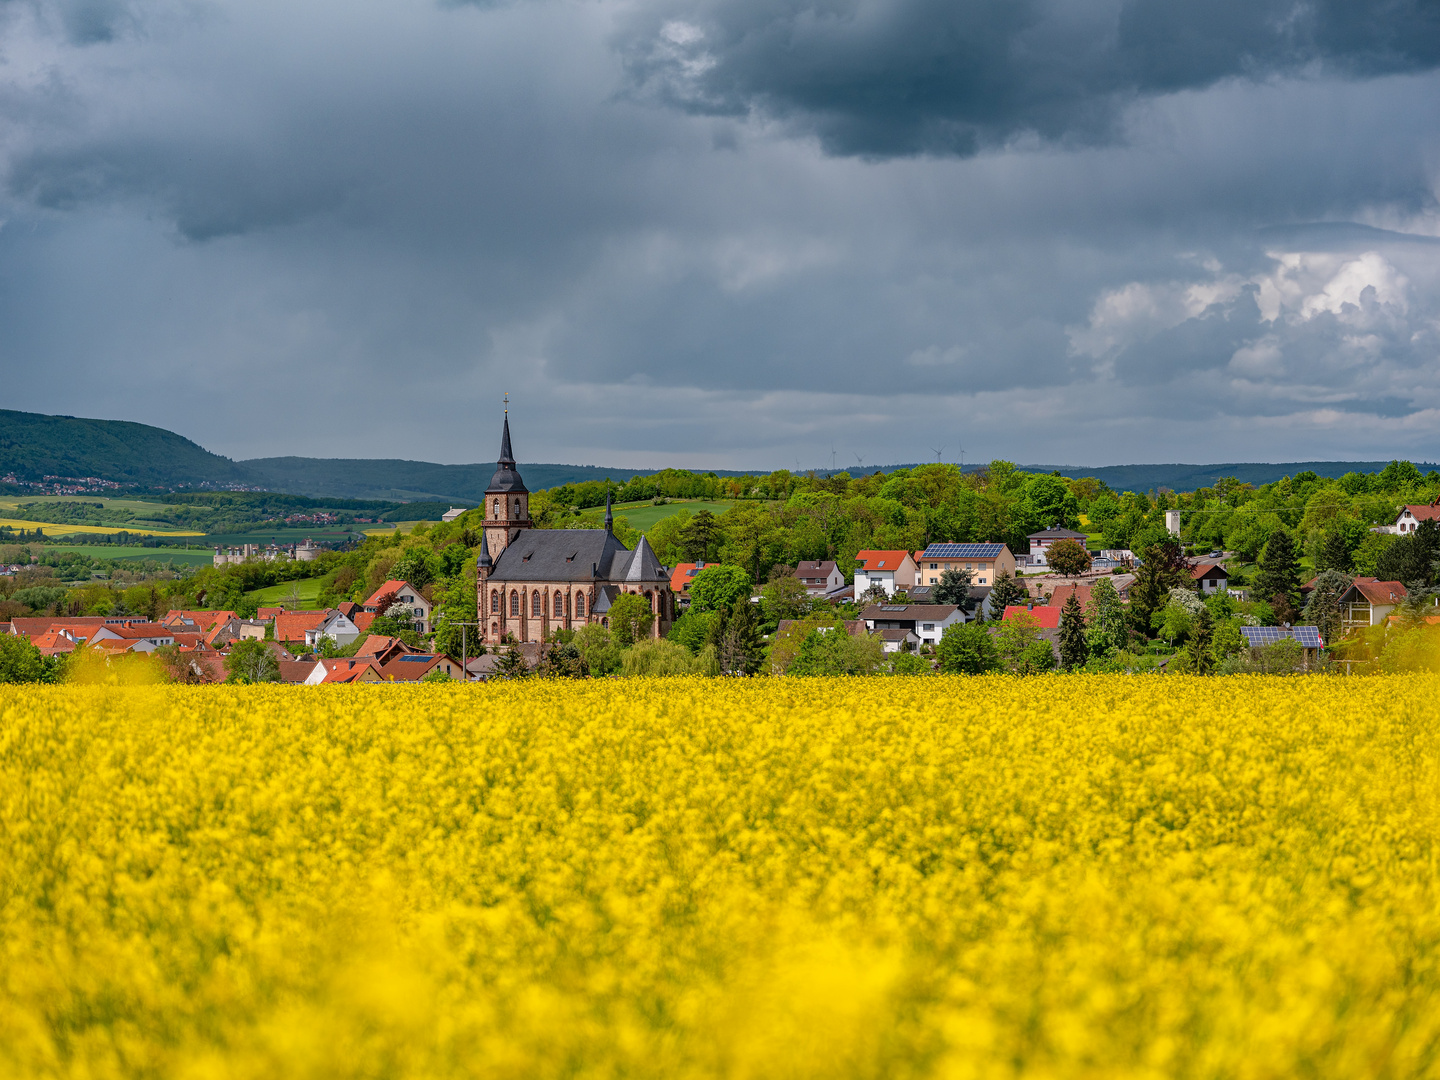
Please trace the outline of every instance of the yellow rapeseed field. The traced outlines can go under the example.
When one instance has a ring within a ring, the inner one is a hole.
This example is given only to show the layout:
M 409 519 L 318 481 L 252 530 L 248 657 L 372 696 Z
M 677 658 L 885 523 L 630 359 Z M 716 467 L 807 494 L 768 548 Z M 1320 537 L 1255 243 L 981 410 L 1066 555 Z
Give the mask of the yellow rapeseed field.
M 235 1078 L 1165 1077 L 1268 1078 L 1420 1077 L 1440 1075 L 1440 723 L 1440 678 L 1050 676 L 1039 678 L 656 680 L 325 688 L 0 688 L 0 1076 Z

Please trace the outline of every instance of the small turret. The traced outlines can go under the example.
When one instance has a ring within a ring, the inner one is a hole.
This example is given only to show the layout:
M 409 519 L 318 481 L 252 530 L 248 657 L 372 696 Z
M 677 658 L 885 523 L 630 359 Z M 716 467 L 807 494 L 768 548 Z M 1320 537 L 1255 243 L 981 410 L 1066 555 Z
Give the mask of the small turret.
M 476 561 L 477 568 L 488 572 L 492 569 L 493 563 L 489 551 L 487 535 L 482 531 L 481 540 L 481 549 Z
M 607 533 L 613 534 L 613 527 L 614 525 L 612 507 L 611 494 L 607 484 L 607 490 L 606 513 L 604 522 L 604 526 Z

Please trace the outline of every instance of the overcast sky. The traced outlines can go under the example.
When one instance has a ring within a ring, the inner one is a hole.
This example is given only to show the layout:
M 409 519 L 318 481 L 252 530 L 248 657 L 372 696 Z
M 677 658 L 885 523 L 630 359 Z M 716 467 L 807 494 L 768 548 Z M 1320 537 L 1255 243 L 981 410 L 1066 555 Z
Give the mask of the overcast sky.
M 622 466 L 807 467 L 957 458 L 1088 464 L 1440 456 L 1440 3 L 1424 0 L 552 0 L 477 4 L 415 0 L 0 0 L 0 369 L 3 407 L 157 423 L 234 458 L 287 454 L 493 460 L 502 392 L 509 391 L 519 459 Z

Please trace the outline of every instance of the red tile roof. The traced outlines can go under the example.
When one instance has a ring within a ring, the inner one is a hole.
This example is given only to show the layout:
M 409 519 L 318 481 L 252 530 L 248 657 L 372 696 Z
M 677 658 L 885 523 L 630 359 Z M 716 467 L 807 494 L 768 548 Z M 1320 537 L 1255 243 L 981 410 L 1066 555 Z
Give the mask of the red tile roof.
M 80 617 L 70 618 L 48 617 L 16 617 L 11 620 L 12 632 L 17 635 L 31 637 L 52 630 L 66 629 L 71 631 L 78 637 L 88 639 L 94 630 L 106 624 L 105 617 Z
M 364 633 L 368 632 L 369 628 L 377 616 L 376 613 L 368 612 L 361 612 L 352 617 L 352 620 L 360 631 Z
M 371 594 L 364 604 L 367 609 L 373 608 L 383 596 L 389 593 L 407 592 L 419 596 L 420 591 L 414 588 L 404 581 L 391 579 L 383 584 Z
M 1062 609 L 1057 606 L 1037 606 L 1032 608 L 1022 605 L 1011 605 L 1006 608 L 1002 621 L 1014 621 L 1022 615 L 1030 615 L 1041 629 L 1056 629 L 1059 625 Z
M 712 563 L 697 562 L 699 563 L 680 563 L 672 570 L 670 584 L 672 591 L 678 594 L 686 592 L 690 584 L 698 573 L 709 565 L 719 565 Z
M 906 558 L 911 558 L 910 553 L 905 550 L 864 550 L 857 553 L 856 558 L 863 566 L 866 571 L 883 570 L 892 571 L 898 568 Z
M 274 639 L 276 642 L 295 641 L 305 641 L 305 631 L 317 629 L 329 615 L 329 611 L 309 611 L 305 612 L 288 612 L 275 617 Z
M 1408 595 L 1405 587 L 1400 581 L 1380 581 L 1374 578 L 1356 577 L 1351 587 L 1360 592 L 1368 602 L 1374 605 L 1389 605 L 1401 603 Z
M 238 615 L 232 610 L 190 610 L 172 609 L 164 617 L 161 622 L 168 626 L 173 623 L 187 620 L 194 623 L 201 632 L 207 631 L 218 623 L 227 622 Z
M 140 640 L 152 638 L 171 638 L 175 637 L 175 632 L 169 628 L 158 623 L 133 623 L 128 625 L 122 624 L 112 624 L 102 627 L 108 634 L 113 633 L 122 639 L 135 640 Z
M 74 640 L 60 631 L 52 630 L 31 638 L 31 642 L 45 657 L 74 651 L 76 644 Z
M 282 606 L 265 606 L 258 608 L 256 618 L 260 621 L 270 621 L 278 615 L 284 613 L 288 610 Z
M 1228 572 L 1223 565 L 1215 562 L 1202 562 L 1191 568 L 1191 580 L 1202 580 L 1209 577 L 1219 577 L 1228 581 Z
M 452 677 L 459 679 L 460 663 L 444 654 L 410 654 L 397 656 L 377 668 L 385 681 L 418 681 L 436 668 L 448 665 L 453 673 Z
M 1082 609 L 1091 603 L 1092 593 L 1092 585 L 1069 584 L 1057 586 L 1049 596 L 1048 606 L 1062 607 L 1071 595 L 1075 595 Z
M 351 683 L 359 681 L 380 681 L 379 671 L 372 660 L 356 658 L 354 659 L 323 659 L 319 661 L 326 673 L 321 682 L 325 683 Z
M 1408 511 L 1418 521 L 1440 519 L 1440 499 L 1430 504 L 1412 505 L 1406 505 L 1401 512 Z

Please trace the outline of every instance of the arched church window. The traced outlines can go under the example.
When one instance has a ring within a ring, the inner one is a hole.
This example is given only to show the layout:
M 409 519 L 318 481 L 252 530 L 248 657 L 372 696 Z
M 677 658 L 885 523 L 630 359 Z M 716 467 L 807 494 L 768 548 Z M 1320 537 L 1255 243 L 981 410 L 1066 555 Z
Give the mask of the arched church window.
M 495 615 L 501 614 L 501 599 L 498 590 L 492 590 L 491 595 L 491 613 Z
M 498 498 L 493 501 L 493 515 L 496 520 L 500 519 L 501 515 L 501 504 Z
M 647 606 L 653 613 L 655 610 L 654 596 L 651 592 L 648 591 L 644 594 L 647 602 Z
M 521 515 L 521 500 L 517 497 L 514 502 L 514 516 L 517 520 Z
M 554 595 L 553 610 L 553 617 L 557 618 L 563 618 L 564 613 L 563 594 L 557 591 Z
M 531 616 L 539 618 L 542 614 L 542 595 L 538 590 L 532 593 L 531 602 Z
M 584 593 L 576 594 L 575 601 L 575 611 L 576 617 L 584 617 L 586 609 L 586 602 Z
M 519 617 L 521 613 L 520 600 L 519 594 L 512 589 L 510 596 L 510 613 L 512 617 Z

